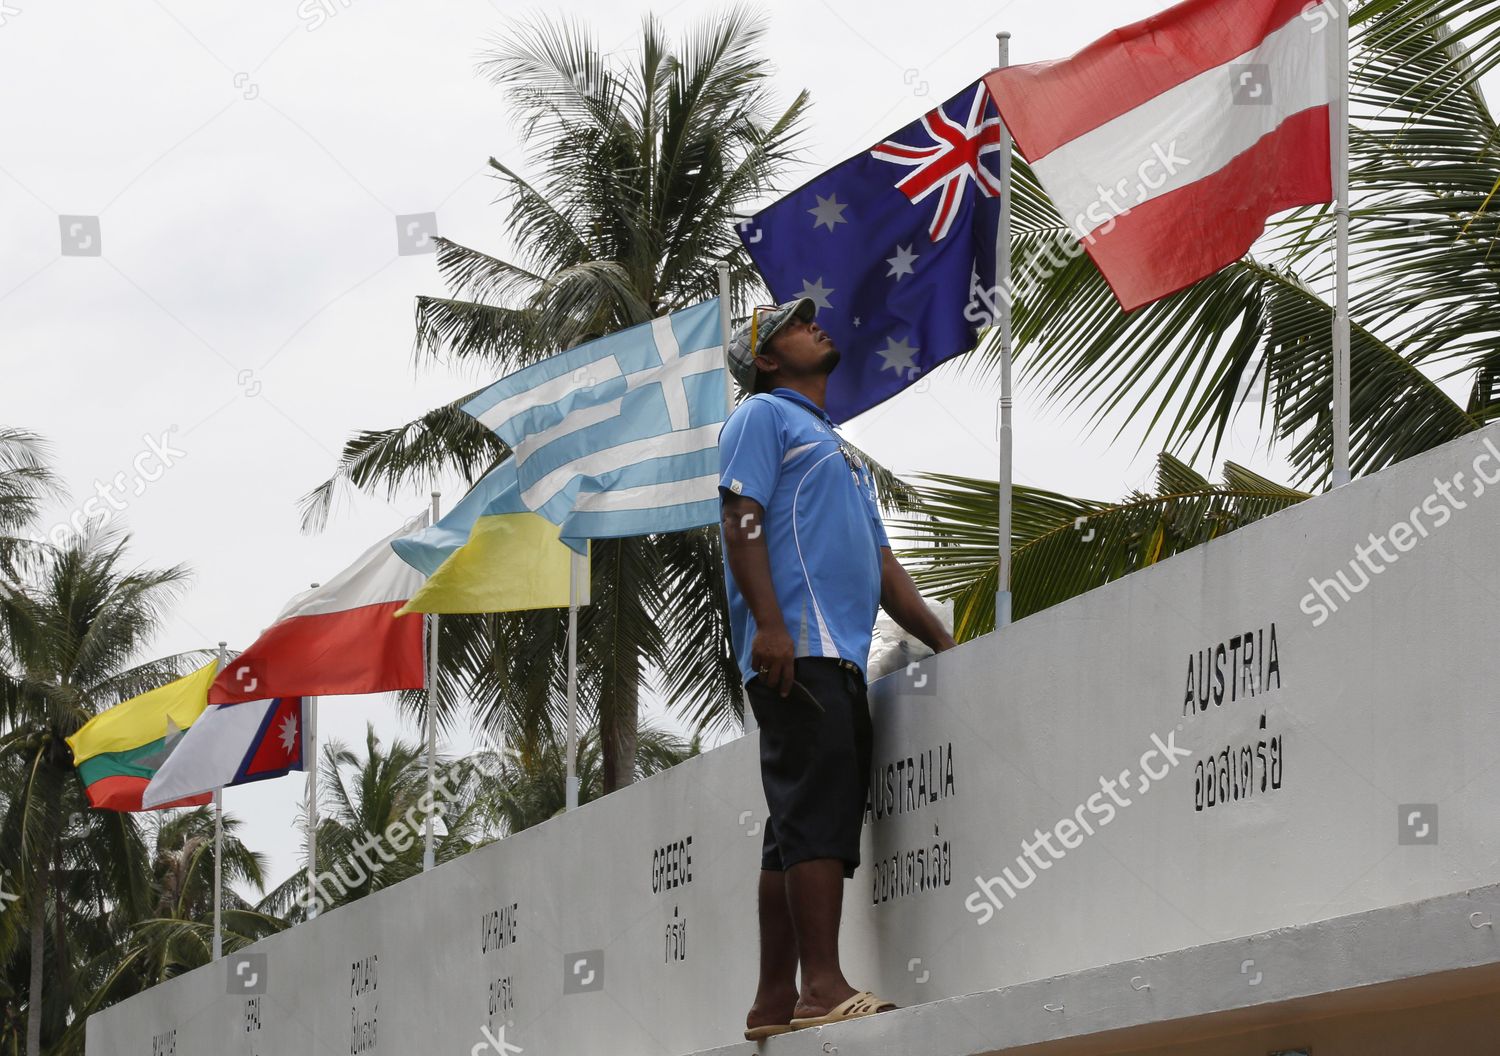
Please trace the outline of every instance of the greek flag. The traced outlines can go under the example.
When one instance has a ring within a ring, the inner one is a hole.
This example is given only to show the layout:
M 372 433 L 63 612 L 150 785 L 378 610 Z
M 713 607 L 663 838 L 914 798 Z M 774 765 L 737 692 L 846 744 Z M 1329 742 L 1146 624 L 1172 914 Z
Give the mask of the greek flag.
M 728 403 L 718 298 L 576 347 L 502 378 L 461 408 L 491 429 L 513 449 L 523 505 L 560 527 L 560 539 L 576 551 L 585 552 L 586 540 L 675 531 L 716 523 L 719 517 L 717 441 Z

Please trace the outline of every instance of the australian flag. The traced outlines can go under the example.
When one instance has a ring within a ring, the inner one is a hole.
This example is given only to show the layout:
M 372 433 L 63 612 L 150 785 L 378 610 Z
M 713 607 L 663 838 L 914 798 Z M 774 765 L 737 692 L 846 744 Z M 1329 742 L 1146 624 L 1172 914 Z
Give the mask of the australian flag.
M 919 380 L 939 364 L 974 347 L 980 331 L 996 318 L 995 257 L 1001 193 L 999 116 L 983 82 L 977 82 L 885 140 L 829 170 L 738 225 L 740 236 L 777 302 L 808 296 L 818 304 L 818 323 L 832 335 L 842 355 L 839 366 L 830 377 L 826 403 L 830 416 L 841 422 L 872 407 Z

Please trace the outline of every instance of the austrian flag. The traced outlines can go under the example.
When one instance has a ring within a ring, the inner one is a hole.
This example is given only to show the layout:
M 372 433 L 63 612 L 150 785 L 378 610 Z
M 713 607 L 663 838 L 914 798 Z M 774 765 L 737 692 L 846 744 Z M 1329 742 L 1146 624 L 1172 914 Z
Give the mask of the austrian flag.
M 1332 200 L 1330 113 L 1336 90 L 1330 57 L 1343 23 L 1330 16 L 1331 0 L 1187 0 L 1153 17 L 1111 33 L 1069 59 L 998 69 L 984 78 L 1004 121 L 1042 184 L 1127 311 L 1176 292 L 1242 257 L 1277 211 Z

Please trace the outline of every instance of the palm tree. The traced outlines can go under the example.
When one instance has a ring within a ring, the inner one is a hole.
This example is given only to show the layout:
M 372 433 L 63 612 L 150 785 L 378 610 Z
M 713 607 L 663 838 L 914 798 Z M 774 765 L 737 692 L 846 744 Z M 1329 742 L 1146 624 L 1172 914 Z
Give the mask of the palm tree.
M 34 521 L 46 500 L 60 497 L 62 489 L 47 460 L 48 446 L 41 436 L 22 429 L 0 426 L 0 572 L 10 579 L 16 575 L 15 562 L 22 554 L 35 551 L 29 541 L 15 534 Z
M 53 1050 L 58 1055 L 82 1051 L 86 1018 L 96 1011 L 175 976 L 209 963 L 212 957 L 214 819 L 210 808 L 142 814 L 143 840 L 154 849 L 143 864 L 149 883 L 140 918 L 129 919 L 126 906 L 109 907 L 111 911 L 86 918 L 81 924 L 94 935 L 83 956 L 74 956 L 79 998 L 72 1011 L 71 1024 Z M 263 856 L 249 850 L 236 835 L 241 822 L 227 812 L 223 819 L 223 856 L 222 937 L 225 950 L 233 951 L 287 927 L 287 923 L 257 910 L 235 891 L 236 884 L 264 889 Z
M 61 491 L 46 459 L 46 444 L 36 433 L 5 426 L 0 429 L 0 577 L 4 577 L 0 592 L 15 591 L 16 562 L 27 549 L 27 542 L 17 534 L 35 520 L 44 501 Z M 26 1028 L 22 1012 L 26 983 L 14 975 L 21 961 L 12 955 L 24 930 L 18 921 L 19 914 L 3 912 L 18 895 L 19 878 L 11 872 L 14 856 L 0 852 L 0 964 L 7 966 L 0 978 L 0 1054 L 15 1056 L 21 1052 Z M 0 669 L 0 729 L 6 729 L 20 708 L 19 686 L 6 678 Z M 9 815 L 14 790 L 20 789 L 22 773 L 15 764 L 0 763 L 0 817 Z
M 426 817 L 420 806 L 427 789 L 425 749 L 398 739 L 385 748 L 369 723 L 363 756 L 335 740 L 323 744 L 319 775 L 319 815 L 317 847 L 319 871 L 336 879 L 318 893 L 320 910 L 334 909 L 422 872 L 424 847 L 420 826 Z M 440 863 L 460 856 L 488 838 L 485 814 L 477 802 L 476 771 L 465 759 L 438 766 L 444 787 L 439 790 L 440 824 L 436 826 L 435 860 Z M 298 902 L 307 890 L 306 872 L 301 869 L 266 897 L 259 910 L 294 922 L 306 918 Z M 396 825 L 416 821 L 415 840 L 393 839 Z
M 488 779 L 481 794 L 485 809 L 491 814 L 501 835 L 512 835 L 564 812 L 566 804 L 566 741 L 554 735 L 508 747 L 476 761 Z M 702 752 L 698 737 L 689 742 L 648 724 L 640 726 L 636 778 L 642 779 L 669 768 Z M 605 795 L 600 737 L 597 727 L 591 727 L 578 738 L 576 766 L 580 805 Z
M 215 825 L 212 808 L 200 807 L 191 810 L 150 815 L 147 823 L 155 829 L 152 875 L 152 923 L 169 921 L 187 924 L 176 941 L 153 948 L 147 986 L 210 961 L 213 900 Z M 234 889 L 236 885 L 247 885 L 264 892 L 264 855 L 249 850 L 236 835 L 241 823 L 230 813 L 223 816 L 222 908 L 226 916 L 251 912 L 252 908 Z
M 79 991 L 72 946 L 91 918 L 106 917 L 114 906 L 131 919 L 143 917 L 149 890 L 144 845 L 132 815 L 89 810 L 65 740 L 98 711 L 172 679 L 204 661 L 201 653 L 136 663 L 141 651 L 161 625 L 167 607 L 187 578 L 186 569 L 126 569 L 126 536 L 76 537 L 60 548 L 47 548 L 27 577 L 0 590 L 0 686 L 5 690 L 0 721 L 0 773 L 8 779 L 4 815 L 0 819 L 0 866 L 19 887 L 29 943 L 26 1056 L 40 1056 L 44 1037 L 59 1038 Z M 52 981 L 44 1002 L 43 979 Z
M 1118 502 L 1098 502 L 1022 486 L 1015 488 L 1012 565 L 1013 615 L 1018 619 L 1202 543 L 1308 498 L 1309 494 L 1278 484 L 1233 463 L 1225 463 L 1223 483 L 1214 484 L 1168 453 L 1159 455 L 1155 493 L 1135 492 Z M 899 522 L 914 547 L 902 552 L 920 589 L 937 597 L 955 599 L 955 636 L 960 642 L 994 630 L 994 599 L 997 583 L 998 484 L 960 476 L 928 474 L 912 486 L 920 515 Z
M 784 108 L 773 105 L 763 20 L 738 6 L 705 21 L 674 43 L 655 18 L 646 18 L 634 58 L 612 64 L 589 30 L 570 20 L 521 22 L 487 56 L 481 70 L 506 93 L 530 148 L 534 179 L 491 157 L 508 205 L 505 226 L 520 251 L 511 261 L 446 239 L 438 239 L 438 265 L 454 291 L 448 297 L 419 297 L 415 314 L 418 363 L 444 359 L 496 377 L 587 340 L 715 296 L 715 260 L 729 260 L 734 301 L 744 303 L 756 281 L 733 225 L 748 204 L 764 196 L 792 157 L 807 102 L 805 91 Z M 581 698 L 596 712 L 604 741 L 603 788 L 608 792 L 630 781 L 635 771 L 640 684 L 649 675 L 696 727 L 729 728 L 742 718 L 737 671 L 729 649 L 715 529 L 595 542 L 591 604 L 580 615 Z M 479 725 L 551 733 L 563 715 L 564 621 L 555 611 L 443 620 L 442 701 L 473 695 Z M 360 433 L 348 442 L 334 477 L 307 497 L 308 526 L 320 525 L 339 486 L 348 484 L 395 493 L 455 470 L 471 483 L 507 454 L 504 444 L 453 404 L 398 428 Z
M 1485 425 L 1500 415 L 1500 215 L 1495 206 L 1500 183 L 1500 129 L 1478 83 L 1500 63 L 1500 8 L 1490 0 L 1366 0 L 1353 14 L 1351 85 L 1352 468 L 1369 473 Z M 1055 249 L 1066 229 L 1025 164 L 1018 164 L 1015 197 L 1019 236 L 1015 249 L 1017 362 L 1049 397 L 1089 410 L 1096 425 L 1115 412 L 1179 452 L 1215 454 L 1248 385 L 1263 392 L 1262 421 L 1283 445 L 1300 487 L 1325 483 L 1331 459 L 1331 333 L 1330 278 L 1331 212 L 1326 206 L 1299 210 L 1276 222 L 1254 253 L 1186 290 L 1128 314 L 1120 312 L 1097 270 L 1085 256 L 1059 262 Z M 1439 382 L 1459 378 L 1468 398 L 1456 401 Z

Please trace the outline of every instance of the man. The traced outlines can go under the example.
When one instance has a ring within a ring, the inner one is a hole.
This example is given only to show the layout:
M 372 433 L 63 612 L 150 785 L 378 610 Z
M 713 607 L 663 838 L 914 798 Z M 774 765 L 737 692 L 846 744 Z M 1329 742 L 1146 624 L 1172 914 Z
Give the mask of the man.
M 755 310 L 733 336 L 727 359 L 734 379 L 750 396 L 733 412 L 720 434 L 722 528 L 733 645 L 760 734 L 762 780 L 769 810 L 759 883 L 760 979 L 745 1033 L 749 1041 L 896 1007 L 849 984 L 840 967 L 838 941 L 844 882 L 859 864 L 860 834 L 871 769 L 871 725 L 864 672 L 878 606 L 936 651 L 955 645 L 893 554 L 881 521 L 868 468 L 840 439 L 824 408 L 827 380 L 840 358 L 831 337 L 816 324 L 814 301 L 804 299 Z

